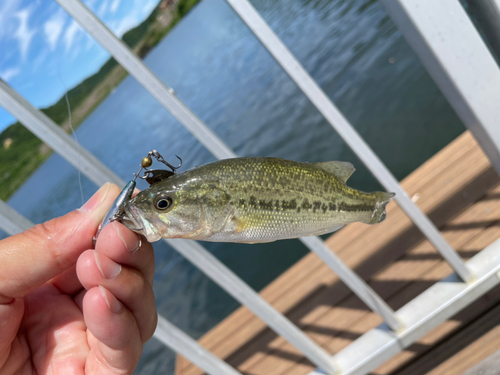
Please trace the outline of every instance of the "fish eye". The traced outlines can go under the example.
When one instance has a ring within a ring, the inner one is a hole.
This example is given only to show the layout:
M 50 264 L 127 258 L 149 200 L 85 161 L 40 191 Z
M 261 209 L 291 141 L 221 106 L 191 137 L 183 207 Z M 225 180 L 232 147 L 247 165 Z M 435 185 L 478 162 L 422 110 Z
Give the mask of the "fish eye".
M 164 211 L 170 207 L 172 203 L 172 199 L 170 197 L 163 195 L 161 195 L 157 197 L 154 204 L 156 209 Z

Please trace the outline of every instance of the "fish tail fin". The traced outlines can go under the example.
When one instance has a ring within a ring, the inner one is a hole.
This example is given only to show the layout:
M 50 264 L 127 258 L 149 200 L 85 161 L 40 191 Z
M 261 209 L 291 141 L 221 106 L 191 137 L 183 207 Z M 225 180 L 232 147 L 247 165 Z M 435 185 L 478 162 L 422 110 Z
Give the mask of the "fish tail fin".
M 386 206 L 391 200 L 395 195 L 395 193 L 377 192 L 375 194 L 377 198 L 374 210 L 371 219 L 367 224 L 376 224 L 382 222 L 386 217 Z

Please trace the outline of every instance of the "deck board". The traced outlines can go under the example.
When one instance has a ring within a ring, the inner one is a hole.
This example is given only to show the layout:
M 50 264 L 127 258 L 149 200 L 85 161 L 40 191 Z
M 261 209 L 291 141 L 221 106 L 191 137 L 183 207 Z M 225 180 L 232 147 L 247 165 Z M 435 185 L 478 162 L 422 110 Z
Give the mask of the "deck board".
M 466 132 L 404 179 L 402 185 L 419 206 L 431 219 L 454 248 L 467 259 L 500 237 L 500 190 L 499 179 L 470 133 Z M 387 220 L 375 226 L 352 224 L 331 236 L 326 243 L 341 259 L 369 283 L 394 309 L 398 309 L 451 271 L 448 265 L 394 202 L 387 207 Z M 364 305 L 315 254 L 311 252 L 260 292 L 261 296 L 282 312 L 316 342 L 333 355 L 367 331 L 381 323 L 381 319 Z M 241 307 L 199 340 L 202 345 L 240 370 L 245 375 L 305 375 L 315 367 L 296 349 L 268 328 L 245 307 Z M 500 289 L 495 289 L 477 301 L 473 308 L 467 308 L 454 318 L 433 330 L 412 346 L 387 362 L 373 373 L 379 374 L 394 373 L 423 357 L 448 337 L 477 319 L 500 298 Z M 176 375 L 200 375 L 202 371 L 181 356 L 177 360 Z

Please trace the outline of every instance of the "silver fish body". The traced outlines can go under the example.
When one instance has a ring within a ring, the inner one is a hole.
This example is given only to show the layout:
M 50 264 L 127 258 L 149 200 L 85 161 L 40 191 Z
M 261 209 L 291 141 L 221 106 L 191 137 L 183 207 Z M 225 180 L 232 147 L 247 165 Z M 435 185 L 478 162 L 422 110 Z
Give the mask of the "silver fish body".
M 245 157 L 218 161 L 186 171 L 154 184 L 140 193 L 125 205 L 123 223 L 131 229 L 143 235 L 151 242 L 164 238 L 183 238 L 221 242 L 270 242 L 276 240 L 323 234 L 336 230 L 346 224 L 358 221 L 369 224 L 375 224 L 384 220 L 386 206 L 395 193 L 378 192 L 366 193 L 346 186 L 345 181 L 355 170 L 349 162 L 304 163 L 275 158 L 257 157 Z

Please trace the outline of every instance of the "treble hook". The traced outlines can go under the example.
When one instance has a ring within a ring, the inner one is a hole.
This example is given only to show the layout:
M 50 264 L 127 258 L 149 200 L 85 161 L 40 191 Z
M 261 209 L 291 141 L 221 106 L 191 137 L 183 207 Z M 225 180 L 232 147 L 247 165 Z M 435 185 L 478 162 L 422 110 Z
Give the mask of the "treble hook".
M 154 156 L 159 162 L 161 162 L 173 170 L 171 171 L 174 172 L 182 166 L 182 160 L 178 155 L 174 155 L 179 159 L 180 163 L 179 166 L 175 167 L 166 161 L 159 152 L 153 149 L 149 152 L 148 157 Z

